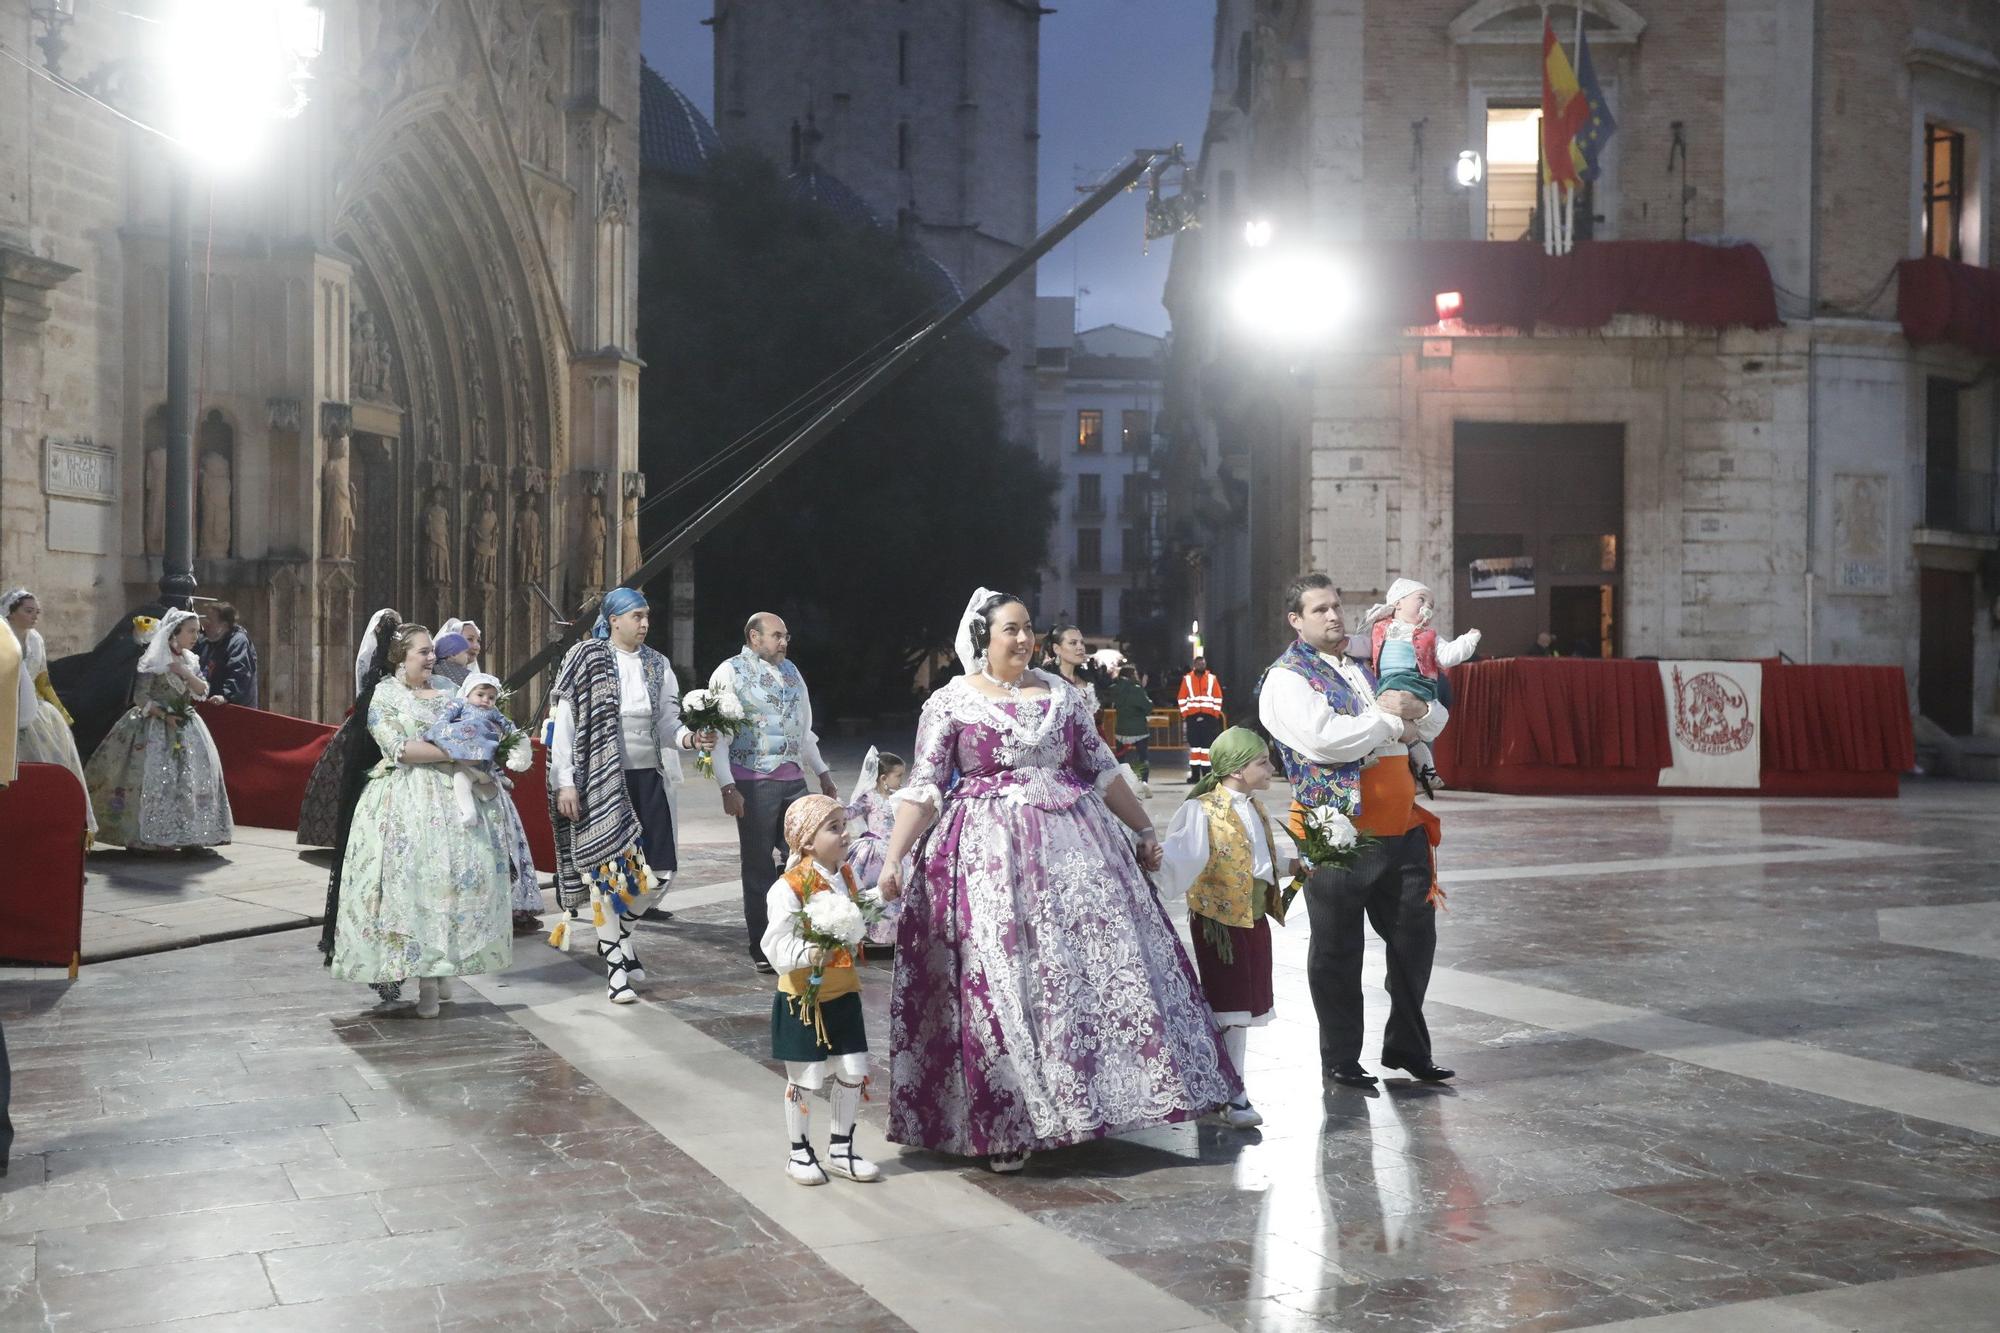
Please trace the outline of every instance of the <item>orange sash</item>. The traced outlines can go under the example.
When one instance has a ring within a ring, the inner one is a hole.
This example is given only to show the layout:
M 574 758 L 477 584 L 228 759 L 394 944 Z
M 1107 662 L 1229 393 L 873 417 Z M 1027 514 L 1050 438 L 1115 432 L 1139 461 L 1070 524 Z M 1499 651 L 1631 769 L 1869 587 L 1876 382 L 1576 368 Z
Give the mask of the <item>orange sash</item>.
M 1416 803 L 1416 780 L 1404 756 L 1385 756 L 1362 770 L 1359 783 L 1360 815 L 1354 822 L 1359 833 L 1385 840 L 1399 838 L 1414 828 L 1423 827 L 1432 850 L 1441 843 L 1441 822 L 1434 812 Z M 1447 897 L 1435 878 L 1435 850 L 1432 854 L 1433 882 L 1427 899 L 1435 906 L 1442 906 Z M 1290 822 L 1295 836 L 1303 837 L 1304 809 L 1294 802 Z

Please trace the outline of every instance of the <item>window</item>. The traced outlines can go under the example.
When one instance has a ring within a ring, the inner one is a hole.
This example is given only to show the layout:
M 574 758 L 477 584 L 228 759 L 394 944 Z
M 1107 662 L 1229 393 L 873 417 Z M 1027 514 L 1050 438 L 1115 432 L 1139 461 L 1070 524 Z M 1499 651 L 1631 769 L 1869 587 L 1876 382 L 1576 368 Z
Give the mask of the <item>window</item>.
M 1123 531 L 1122 568 L 1123 572 L 1130 574 L 1142 573 L 1148 561 L 1143 529 L 1138 526 L 1126 526 Z
M 1100 453 L 1102 449 L 1103 412 L 1096 409 L 1083 409 L 1077 413 L 1077 450 L 1084 453 Z
M 1926 123 L 1926 140 L 1923 237 L 1925 256 L 1962 259 L 1961 227 L 1965 190 L 1965 134 L 1933 123 Z
M 1146 453 L 1150 448 L 1150 413 L 1145 410 L 1124 410 L 1121 415 L 1121 451 L 1128 454 Z
M 1101 589 L 1085 588 L 1077 590 L 1077 619 L 1079 628 L 1086 637 L 1103 634 L 1103 594 Z
M 899 170 L 909 169 L 910 133 L 908 122 L 899 122 L 897 129 L 896 152 L 896 165 Z
M 1509 241 L 1529 235 L 1538 203 L 1541 135 L 1541 112 L 1538 106 L 1488 104 L 1486 120 L 1486 213 L 1485 240 Z
M 909 54 L 910 40 L 908 31 L 899 31 L 897 38 L 897 78 L 899 86 L 909 86 Z
M 1101 477 L 1096 474 L 1080 474 L 1077 478 L 1077 498 L 1076 509 L 1079 517 L 1094 517 L 1101 516 L 1103 512 Z
M 1925 525 L 1932 528 L 1959 529 L 1957 496 L 1962 478 L 1960 471 L 1961 415 L 1964 398 L 1961 383 L 1932 375 L 1926 379 L 1925 458 Z
M 1102 571 L 1102 533 L 1100 528 L 1080 528 L 1076 535 L 1076 568 L 1078 573 L 1096 573 Z

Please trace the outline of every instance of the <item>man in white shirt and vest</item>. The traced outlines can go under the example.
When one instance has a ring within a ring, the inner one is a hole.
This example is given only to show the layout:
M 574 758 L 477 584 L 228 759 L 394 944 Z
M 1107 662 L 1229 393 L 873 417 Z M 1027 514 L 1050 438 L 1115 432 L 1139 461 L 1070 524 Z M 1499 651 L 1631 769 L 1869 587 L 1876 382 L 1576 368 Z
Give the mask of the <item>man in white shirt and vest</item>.
M 722 792 L 725 812 L 738 821 L 744 915 L 750 955 L 758 972 L 772 972 L 760 945 L 766 929 L 767 892 L 782 869 L 788 850 L 783 830 L 784 814 L 793 801 L 806 794 L 806 774 L 814 774 L 821 794 L 838 800 L 833 778 L 818 749 L 808 691 L 799 670 L 788 660 L 790 634 L 785 622 L 773 613 L 759 612 L 745 626 L 745 647 L 711 674 L 710 689 L 730 689 L 744 705 L 746 723 L 730 739 L 728 758 L 730 773 Z
M 1177 699 L 1188 749 L 1189 785 L 1195 785 L 1207 777 L 1210 765 L 1210 748 L 1225 726 L 1223 690 L 1218 677 L 1208 670 L 1205 656 L 1196 656 L 1180 684 Z
M 1397 690 L 1377 695 L 1367 667 L 1346 655 L 1349 642 L 1338 591 L 1324 574 L 1305 574 L 1287 589 L 1288 621 L 1297 637 L 1258 684 L 1258 717 L 1274 740 L 1294 792 L 1294 826 L 1311 809 L 1328 804 L 1348 815 L 1362 833 L 1373 838 L 1346 868 L 1324 867 L 1311 873 L 1305 890 L 1311 933 L 1307 964 L 1309 989 L 1318 1019 L 1323 1075 L 1347 1086 L 1368 1087 L 1378 1082 L 1359 1062 L 1363 1030 L 1361 970 L 1365 944 L 1364 917 L 1385 943 L 1391 1012 L 1384 1033 L 1382 1063 L 1428 1083 L 1450 1079 L 1454 1072 L 1435 1065 L 1422 1009 L 1435 951 L 1434 815 L 1418 806 L 1405 743 L 1435 738 L 1447 721 L 1446 709 Z

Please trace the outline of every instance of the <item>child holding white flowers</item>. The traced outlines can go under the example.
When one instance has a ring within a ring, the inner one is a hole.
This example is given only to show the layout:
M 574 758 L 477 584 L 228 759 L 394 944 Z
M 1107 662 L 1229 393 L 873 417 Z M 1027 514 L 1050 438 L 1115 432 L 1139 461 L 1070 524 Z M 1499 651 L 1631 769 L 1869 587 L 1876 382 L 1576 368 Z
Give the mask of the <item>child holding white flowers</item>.
M 849 842 L 840 803 L 817 794 L 798 798 L 785 813 L 784 834 L 791 857 L 786 871 L 771 887 L 766 899 L 767 923 L 760 947 L 780 978 L 772 1009 L 772 1056 L 786 1065 L 786 1120 L 790 1149 L 786 1173 L 796 1183 L 808 1186 L 825 1184 L 828 1171 L 859 1183 L 879 1180 L 879 1168 L 855 1151 L 853 1139 L 868 1069 L 868 1047 L 855 960 L 868 924 L 863 894 L 845 860 Z M 814 1150 L 809 1130 L 809 1094 L 824 1086 L 830 1070 L 831 1139 L 824 1168 Z
M 1156 879 L 1164 893 L 1186 893 L 1194 955 L 1203 991 L 1237 1073 L 1242 1076 L 1249 1028 L 1270 1024 L 1274 1013 L 1272 945 L 1268 917 L 1283 924 L 1288 900 L 1279 888 L 1280 879 L 1300 872 L 1299 851 L 1289 831 L 1268 816 L 1254 794 L 1269 789 L 1275 772 L 1264 739 L 1244 727 L 1230 727 L 1211 744 L 1209 771 L 1176 813 L 1163 844 L 1164 862 Z M 1252 1128 L 1263 1120 L 1245 1094 L 1224 1107 L 1219 1116 L 1233 1128 Z

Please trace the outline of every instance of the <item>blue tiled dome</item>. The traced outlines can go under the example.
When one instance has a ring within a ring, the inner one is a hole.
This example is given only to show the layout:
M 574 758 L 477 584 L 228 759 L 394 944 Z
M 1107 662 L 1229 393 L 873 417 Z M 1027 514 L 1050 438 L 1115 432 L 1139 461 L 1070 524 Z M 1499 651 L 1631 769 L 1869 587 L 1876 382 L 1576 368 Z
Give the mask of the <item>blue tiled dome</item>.
M 856 226 L 879 227 L 883 224 L 860 196 L 841 180 L 810 165 L 794 172 L 786 178 L 787 187 L 795 198 L 814 203 L 828 210 L 841 220 Z
M 642 168 L 677 176 L 700 176 L 722 147 L 716 129 L 685 94 L 662 78 L 653 68 L 642 63 L 641 82 L 640 140 Z

